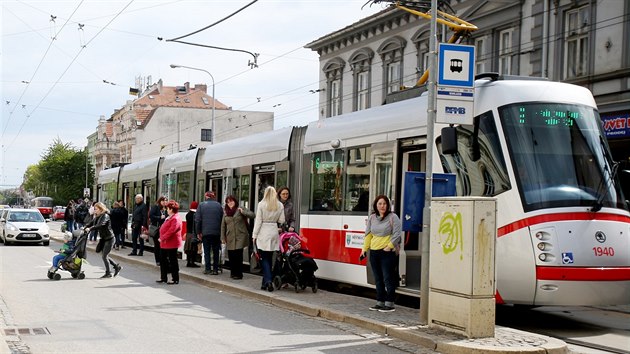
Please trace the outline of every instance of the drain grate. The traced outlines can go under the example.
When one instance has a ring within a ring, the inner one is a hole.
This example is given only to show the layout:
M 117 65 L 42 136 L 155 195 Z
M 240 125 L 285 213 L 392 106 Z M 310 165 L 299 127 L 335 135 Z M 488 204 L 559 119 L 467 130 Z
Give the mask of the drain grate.
M 8 336 L 21 335 L 48 335 L 50 334 L 49 330 L 45 327 L 35 327 L 31 328 L 25 327 L 20 327 L 18 328 L 7 328 L 3 329 L 4 334 Z

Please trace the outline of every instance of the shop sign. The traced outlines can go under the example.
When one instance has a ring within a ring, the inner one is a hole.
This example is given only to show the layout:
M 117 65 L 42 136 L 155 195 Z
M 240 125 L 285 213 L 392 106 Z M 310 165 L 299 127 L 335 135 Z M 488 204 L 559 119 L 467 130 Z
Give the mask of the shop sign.
M 613 113 L 601 114 L 601 117 L 606 136 L 608 138 L 619 138 L 630 137 L 630 112 L 624 113 Z

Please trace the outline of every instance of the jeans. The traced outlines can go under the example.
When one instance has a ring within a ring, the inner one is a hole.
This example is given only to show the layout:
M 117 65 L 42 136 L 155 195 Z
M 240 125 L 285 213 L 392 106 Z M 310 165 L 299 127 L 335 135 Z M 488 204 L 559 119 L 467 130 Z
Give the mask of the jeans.
M 154 244 L 153 248 L 156 265 L 161 263 L 160 262 L 161 258 L 161 253 L 160 255 L 161 249 L 159 239 L 159 232 L 158 232 L 155 237 L 152 237 Z
M 89 241 L 96 241 L 97 239 L 97 230 L 91 230 L 89 233 Z
M 204 255 L 205 270 L 208 271 L 212 270 L 218 272 L 219 268 L 219 257 L 221 245 L 220 235 L 203 235 L 202 239 Z
M 377 302 L 384 302 L 393 303 L 395 300 L 395 291 L 398 281 L 396 271 L 396 265 L 397 259 L 396 254 L 393 250 L 388 252 L 381 250 L 370 250 L 370 256 L 369 260 L 374 277 L 377 296 Z
M 265 286 L 272 282 L 273 278 L 272 268 L 273 258 L 274 254 L 275 256 L 275 251 L 264 251 L 260 250 L 261 258 L 261 265 L 263 276 L 262 282 L 262 286 Z
M 140 239 L 141 228 L 139 226 L 138 228 L 134 228 L 132 231 L 132 254 L 137 254 L 142 255 L 144 250 L 144 241 L 141 237 Z M 138 242 L 139 244 L 139 253 L 137 252 L 138 248 Z
M 117 267 L 117 263 L 115 262 L 110 258 L 109 257 L 109 253 L 111 252 L 113 244 L 114 244 L 114 238 L 111 238 L 111 239 L 104 241 L 103 246 L 102 255 L 102 259 L 104 263 L 106 271 L 106 274 L 110 274 L 110 263 L 113 267 Z
M 59 266 L 59 262 L 66 258 L 67 255 L 65 254 L 58 254 L 53 257 L 52 266 L 56 268 L 60 267 Z
M 124 239 L 123 233 L 123 229 L 118 228 L 114 230 L 115 240 L 115 246 L 119 246 L 123 245 Z
M 72 232 L 74 231 L 74 221 L 72 220 L 68 220 L 70 221 L 66 221 L 67 231 Z

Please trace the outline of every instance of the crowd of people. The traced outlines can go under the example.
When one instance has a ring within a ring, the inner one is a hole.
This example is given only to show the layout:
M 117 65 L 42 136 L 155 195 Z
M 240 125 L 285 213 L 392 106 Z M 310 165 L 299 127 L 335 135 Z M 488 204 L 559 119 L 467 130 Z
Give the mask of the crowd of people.
M 202 203 L 192 201 L 186 216 L 186 233 L 182 240 L 182 222 L 179 212 L 179 203 L 161 196 L 149 210 L 142 195 L 136 195 L 132 216 L 131 230 L 132 250 L 129 256 L 143 256 L 145 241 L 152 237 L 156 265 L 160 267 L 160 277 L 156 283 L 179 284 L 178 249 L 182 246 L 187 259 L 186 267 L 198 268 L 198 248 L 202 244 L 204 263 L 204 274 L 219 275 L 222 249 L 226 249 L 230 262 L 231 279 L 243 279 L 243 249 L 250 245 L 250 237 L 254 251 L 259 253 L 262 272 L 261 290 L 274 291 L 272 270 L 273 258 L 279 248 L 279 233 L 296 231 L 294 211 L 289 188 L 283 187 L 277 190 L 269 185 L 264 191 L 263 198 L 258 204 L 256 213 L 240 206 L 237 198 L 233 195 L 227 196 L 222 207 L 213 191 L 206 192 Z M 384 312 L 394 311 L 395 290 L 398 282 L 396 267 L 401 241 L 401 220 L 391 210 L 391 203 L 386 195 L 378 195 L 372 205 L 372 212 L 366 222 L 365 238 L 360 261 L 367 257 L 375 279 L 377 303 L 369 309 Z M 122 200 L 114 202 L 111 211 L 101 202 L 92 203 L 88 200 L 69 201 L 64 218 L 69 231 L 81 228 L 90 235 L 89 240 L 94 243 L 98 237 L 97 252 L 101 253 L 106 272 L 101 278 L 110 278 L 122 271 L 122 266 L 109 257 L 111 250 L 125 248 L 124 243 L 128 214 Z M 171 273 L 171 282 L 167 279 Z

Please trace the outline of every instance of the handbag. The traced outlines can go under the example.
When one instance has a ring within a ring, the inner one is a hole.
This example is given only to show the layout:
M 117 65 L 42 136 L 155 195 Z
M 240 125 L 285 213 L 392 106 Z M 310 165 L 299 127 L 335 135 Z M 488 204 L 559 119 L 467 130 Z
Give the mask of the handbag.
M 254 240 L 253 247 L 253 251 L 250 256 L 250 272 L 253 273 L 260 273 L 262 269 L 261 268 L 260 261 L 261 257 L 256 245 L 256 244 Z
M 159 231 L 159 227 L 151 224 L 150 226 L 149 224 L 149 236 L 153 237 L 157 237 Z

